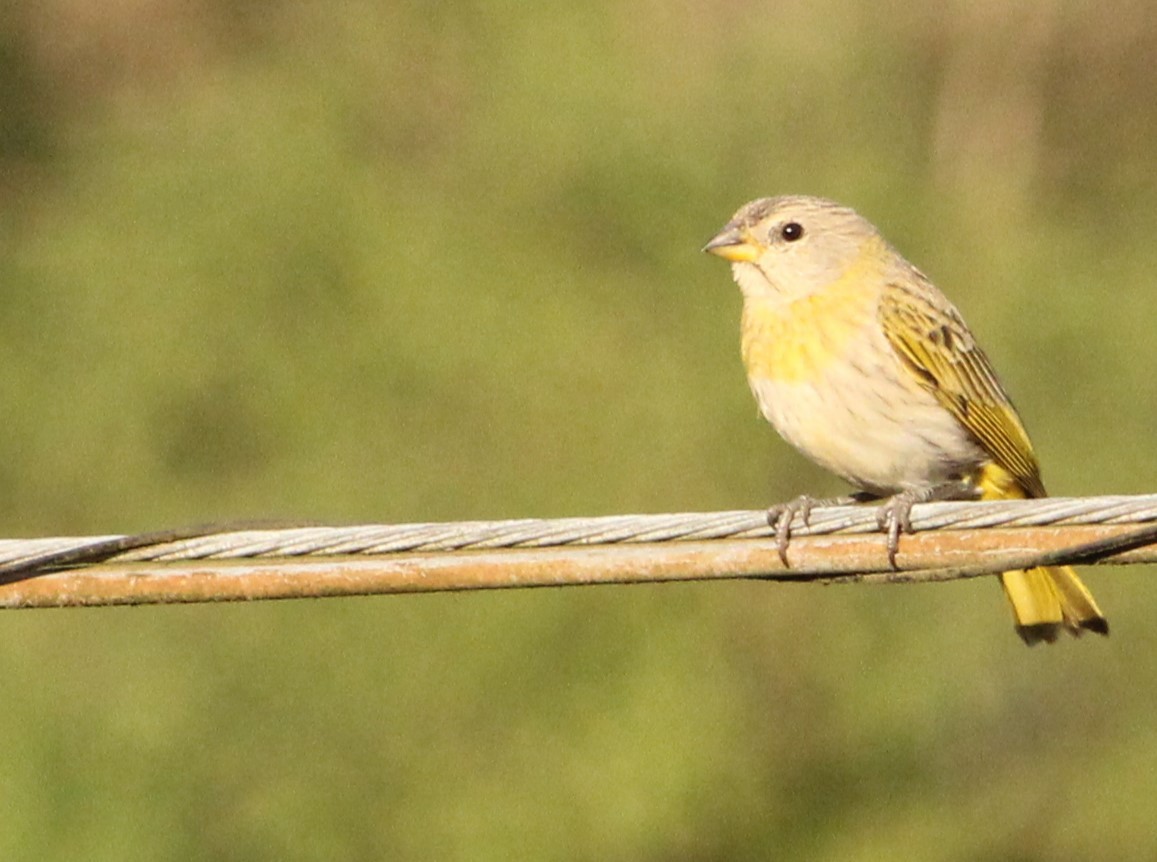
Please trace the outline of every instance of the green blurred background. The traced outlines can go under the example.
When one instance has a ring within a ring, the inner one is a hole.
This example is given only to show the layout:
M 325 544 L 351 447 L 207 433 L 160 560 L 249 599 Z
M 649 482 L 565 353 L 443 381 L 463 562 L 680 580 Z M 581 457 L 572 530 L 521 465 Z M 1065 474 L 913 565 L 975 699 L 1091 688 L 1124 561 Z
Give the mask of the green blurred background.
M 957 301 L 1003 374 L 1033 432 L 1051 490 L 1064 495 L 1155 491 L 1157 190 L 1157 12 L 1146 2 L 845 2 L 401 2 L 8 0 L 0 26 L 0 453 L 0 536 L 117 533 L 252 516 L 378 522 L 750 508 L 843 486 L 793 453 L 758 419 L 738 359 L 739 295 L 724 264 L 697 251 L 745 200 L 786 191 L 827 195 L 856 206 Z M 1152 859 L 1157 852 L 1157 640 L 1151 572 L 1134 568 L 1087 573 L 1115 635 L 1026 651 L 994 584 L 818 588 L 745 583 L 577 589 L 242 605 L 7 613 L 0 621 L 0 859 L 119 860 L 635 860 Z

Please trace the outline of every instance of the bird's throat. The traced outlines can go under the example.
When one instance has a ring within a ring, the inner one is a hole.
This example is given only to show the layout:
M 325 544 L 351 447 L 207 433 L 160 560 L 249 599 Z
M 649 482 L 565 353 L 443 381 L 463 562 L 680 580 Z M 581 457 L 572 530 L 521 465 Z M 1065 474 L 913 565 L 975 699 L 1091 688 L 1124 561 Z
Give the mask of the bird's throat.
M 749 377 L 787 382 L 808 382 L 823 374 L 831 363 L 846 360 L 867 329 L 876 324 L 876 307 L 880 292 L 880 279 L 864 277 L 854 268 L 820 291 L 785 302 L 781 297 L 745 297 L 741 327 L 743 360 Z

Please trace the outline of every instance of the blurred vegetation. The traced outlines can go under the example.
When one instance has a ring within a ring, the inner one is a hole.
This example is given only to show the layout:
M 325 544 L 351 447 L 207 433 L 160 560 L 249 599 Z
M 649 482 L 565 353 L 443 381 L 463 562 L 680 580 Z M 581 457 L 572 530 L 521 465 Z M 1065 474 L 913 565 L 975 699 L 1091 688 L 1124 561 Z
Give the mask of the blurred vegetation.
M 737 356 L 738 295 L 724 266 L 697 250 L 746 199 L 785 191 L 823 194 L 855 205 L 958 301 L 1019 400 L 1055 494 L 1157 491 L 1154 284 L 1157 267 L 1157 13 L 1146 3 L 1037 2 L 713 3 L 308 2 L 8 0 L 0 29 L 0 453 L 3 536 L 109 533 L 256 516 L 371 522 L 749 508 L 841 485 L 788 450 L 756 416 Z M 924 588 L 798 588 L 745 583 L 230 606 L 5 614 L 0 626 L 2 859 L 608 859 L 1151 859 L 1156 851 L 1157 636 L 1146 623 L 1157 599 L 1150 572 L 1134 569 L 1087 575 L 1114 625 L 1114 638 L 1024 650 L 994 585 L 975 582 Z

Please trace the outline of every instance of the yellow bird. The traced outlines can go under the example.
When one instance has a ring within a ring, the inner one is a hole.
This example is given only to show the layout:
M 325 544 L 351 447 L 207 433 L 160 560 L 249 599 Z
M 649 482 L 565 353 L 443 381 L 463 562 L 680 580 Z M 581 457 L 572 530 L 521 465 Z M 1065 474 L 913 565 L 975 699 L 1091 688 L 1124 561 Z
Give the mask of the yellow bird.
M 1046 496 L 1035 454 L 1025 428 L 987 358 L 956 308 L 931 282 L 883 239 L 874 226 L 850 208 L 815 197 L 786 196 L 756 200 L 744 206 L 704 250 L 729 261 L 743 296 L 742 354 L 749 382 L 762 414 L 784 439 L 819 464 L 875 498 L 888 498 L 879 517 L 894 556 L 900 530 L 911 531 L 907 516 L 913 504 L 932 500 L 1033 498 Z M 1055 640 L 1060 630 L 1108 634 L 1108 624 L 1087 588 L 1069 566 L 1006 572 L 1000 576 L 1020 636 L 1027 644 Z M 814 501 L 804 498 L 768 511 L 785 556 L 791 521 L 798 512 L 805 520 Z

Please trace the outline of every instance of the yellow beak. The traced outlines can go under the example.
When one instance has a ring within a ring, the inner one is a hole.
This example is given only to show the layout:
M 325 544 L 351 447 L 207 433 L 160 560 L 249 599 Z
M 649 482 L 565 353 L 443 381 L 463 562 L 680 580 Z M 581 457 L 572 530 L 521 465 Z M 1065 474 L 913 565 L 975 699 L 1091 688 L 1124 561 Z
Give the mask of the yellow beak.
M 715 255 L 731 262 L 754 262 L 758 259 L 760 252 L 759 247 L 751 241 L 747 231 L 741 226 L 730 224 L 705 245 L 702 251 Z

